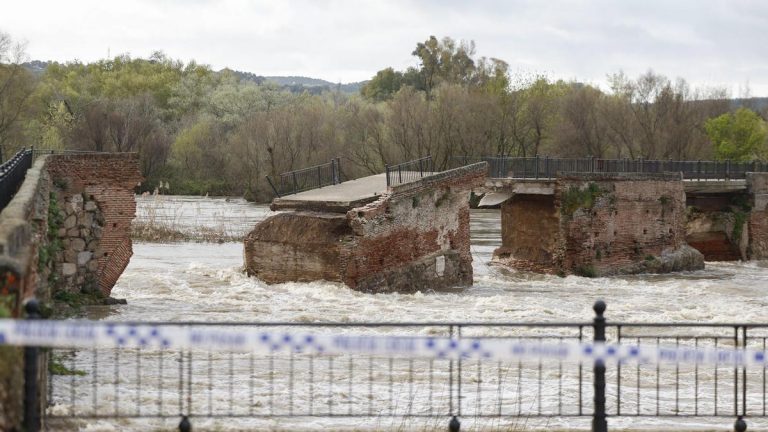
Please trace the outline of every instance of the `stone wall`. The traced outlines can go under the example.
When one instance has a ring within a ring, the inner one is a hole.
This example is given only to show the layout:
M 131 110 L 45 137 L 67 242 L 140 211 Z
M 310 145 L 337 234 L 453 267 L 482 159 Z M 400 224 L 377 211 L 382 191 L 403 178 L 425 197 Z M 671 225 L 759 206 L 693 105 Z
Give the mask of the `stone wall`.
M 14 198 L 0 213 L 0 316 L 5 317 L 22 318 L 23 299 L 35 296 L 43 300 L 50 299 L 50 291 L 46 283 L 47 273 L 38 269 L 39 249 L 46 246 L 48 202 L 50 183 L 44 159 L 38 159 L 27 172 L 25 180 Z M 0 430 L 18 430 L 22 419 L 24 378 L 23 369 L 23 349 L 18 347 L 0 346 Z M 42 389 L 41 398 L 45 393 L 45 377 L 47 360 L 44 355 L 40 357 L 38 384 Z M 44 406 L 42 399 L 39 406 Z
M 485 175 L 485 163 L 437 174 L 414 182 L 394 187 L 375 201 L 342 213 L 318 212 L 286 212 L 271 217 L 257 225 L 244 241 L 246 272 L 269 283 L 293 281 L 327 280 L 345 283 L 352 288 L 369 292 L 425 290 L 472 283 L 472 273 L 469 234 L 469 190 L 481 185 Z
M 56 156 L 52 158 L 48 168 L 64 213 L 63 226 L 56 232 L 62 243 L 63 249 L 57 259 L 56 271 L 61 277 L 63 288 L 71 291 L 93 286 L 107 296 L 129 262 L 133 252 L 130 231 L 131 222 L 135 216 L 136 206 L 134 196 L 134 189 L 142 179 L 139 169 L 138 155 L 134 153 L 116 154 L 91 154 Z
M 11 202 L 0 213 L 0 314 L 22 319 L 23 300 L 34 297 L 44 304 L 49 303 L 56 288 L 78 292 L 97 287 L 107 296 L 131 256 L 130 223 L 135 213 L 134 188 L 140 179 L 137 154 L 84 154 L 75 156 L 53 155 L 38 158 L 27 172 L 23 183 Z M 22 415 L 23 365 L 22 349 L 14 347 L 0 347 L 0 430 L 18 430 Z M 39 357 L 39 371 L 40 407 L 45 406 L 44 402 L 47 371 L 47 354 Z
M 501 208 L 511 218 L 530 223 L 516 223 L 504 224 L 503 245 L 494 253 L 494 261 L 514 268 L 554 273 L 593 276 L 628 273 L 686 270 L 703 267 L 703 256 L 685 244 L 685 196 L 681 177 L 668 175 L 615 175 L 580 174 L 560 177 L 557 181 L 553 200 L 532 196 L 519 196 Z M 537 237 L 533 227 L 543 230 Z

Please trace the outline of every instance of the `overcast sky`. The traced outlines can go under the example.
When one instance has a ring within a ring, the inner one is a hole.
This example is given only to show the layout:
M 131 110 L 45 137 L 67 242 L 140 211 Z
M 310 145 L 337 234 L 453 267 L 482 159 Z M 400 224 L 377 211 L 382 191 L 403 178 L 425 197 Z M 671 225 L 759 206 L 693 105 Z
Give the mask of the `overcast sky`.
M 75 59 L 90 61 L 121 53 L 144 57 L 159 49 L 171 57 L 208 64 L 217 70 L 225 67 L 266 75 L 300 75 L 344 82 L 365 80 L 389 65 L 401 69 L 418 64 L 410 54 L 416 43 L 433 35 L 475 41 L 479 55 L 507 60 L 514 72 L 545 73 L 551 77 L 585 81 L 605 87 L 605 75 L 622 70 L 632 77 L 651 68 L 670 77 L 681 77 L 698 86 L 726 86 L 734 97 L 743 95 L 748 86 L 751 96 L 768 96 L 768 1 L 701 1 L 645 0 L 641 1 L 383 0 L 379 1 L 245 0 L 59 0 L 47 2 L 27 0 L 4 3 L 0 17 L 0 30 L 28 43 L 27 52 L 31 59 L 66 61 Z

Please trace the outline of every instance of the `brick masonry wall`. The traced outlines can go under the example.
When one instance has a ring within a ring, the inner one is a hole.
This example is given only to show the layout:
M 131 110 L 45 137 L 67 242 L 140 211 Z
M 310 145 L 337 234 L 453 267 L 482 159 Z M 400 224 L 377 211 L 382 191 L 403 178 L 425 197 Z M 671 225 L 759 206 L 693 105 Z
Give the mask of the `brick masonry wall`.
M 632 176 L 571 175 L 557 179 L 553 200 L 533 195 L 519 195 L 503 205 L 503 245 L 494 253 L 494 261 L 517 269 L 562 274 L 574 273 L 592 276 L 649 271 L 667 271 L 696 268 L 703 264 L 700 254 L 685 245 L 685 192 L 679 177 L 638 175 Z
M 559 216 L 555 208 L 553 195 L 516 195 L 503 203 L 501 208 L 502 246 L 493 252 L 497 261 L 521 270 L 540 272 L 554 272 L 558 271 L 554 261 L 554 253 L 557 247 L 559 228 Z
M 77 195 L 82 197 L 83 207 L 91 202 L 95 203 L 102 226 L 96 237 L 94 230 L 90 230 L 88 235 L 71 237 L 71 246 L 78 237 L 87 245 L 97 242 L 85 252 L 92 252 L 96 265 L 91 265 L 87 271 L 103 294 L 108 295 L 132 256 L 132 244 L 130 236 L 130 225 L 135 216 L 136 206 L 134 195 L 134 189 L 142 179 L 139 169 L 138 155 L 134 153 L 102 154 L 58 155 L 51 157 L 48 168 L 53 184 L 59 191 L 63 203 L 71 204 Z M 65 258 L 57 268 L 65 282 L 71 281 L 72 276 Z M 67 283 L 68 288 L 82 286 L 82 280 L 75 279 L 74 284 Z
M 486 169 L 484 163 L 477 166 L 461 168 L 395 187 L 376 201 L 341 214 L 314 212 L 288 212 L 275 215 L 260 223 L 246 238 L 244 246 L 247 273 L 270 283 L 324 279 L 342 282 L 355 289 L 371 292 L 396 291 L 411 291 L 472 284 L 471 254 L 469 239 L 469 192 L 483 183 Z
M 587 187 L 583 180 L 565 178 L 558 181 L 556 194 L 561 215 L 561 266 L 567 272 L 583 272 L 591 267 L 598 274 L 622 273 L 661 256 L 665 249 L 677 249 L 684 244 L 685 232 L 685 195 L 682 182 L 650 179 L 618 180 L 601 180 L 588 182 L 597 186 L 601 192 L 595 199 L 591 208 L 581 207 L 569 214 L 563 207 L 563 200 L 570 189 Z
M 755 260 L 768 259 L 768 173 L 747 173 L 747 189 L 750 196 L 750 202 L 752 209 L 750 213 L 747 226 L 749 243 L 748 250 L 748 257 Z

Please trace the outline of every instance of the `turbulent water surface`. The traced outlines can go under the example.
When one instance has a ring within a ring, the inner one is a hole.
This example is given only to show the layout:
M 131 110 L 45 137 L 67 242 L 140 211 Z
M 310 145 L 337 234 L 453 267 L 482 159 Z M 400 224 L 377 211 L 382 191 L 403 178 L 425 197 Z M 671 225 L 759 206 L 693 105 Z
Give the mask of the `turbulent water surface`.
M 562 277 L 505 271 L 488 266 L 493 250 L 500 244 L 499 212 L 495 210 L 472 211 L 471 223 L 475 281 L 472 287 L 411 294 L 367 294 L 353 291 L 338 283 L 319 282 L 267 285 L 242 273 L 243 250 L 241 243 L 179 243 L 171 244 L 139 243 L 134 245 L 134 256 L 111 294 L 115 297 L 126 298 L 129 304 L 99 310 L 96 317 L 115 320 L 296 321 L 306 322 L 337 321 L 588 321 L 593 317 L 592 306 L 595 300 L 602 299 L 608 304 L 607 315 L 610 320 L 633 321 L 766 322 L 768 269 L 761 262 L 739 263 L 707 263 L 705 270 L 667 275 L 651 275 L 590 279 L 573 276 Z M 243 232 L 270 213 L 268 208 L 236 200 L 212 198 L 167 198 L 161 202 L 146 198 L 139 200 L 139 218 L 165 218 L 189 230 L 201 225 L 217 227 L 224 225 Z M 465 425 L 480 430 L 492 430 L 498 427 L 517 429 L 589 428 L 589 419 L 566 419 L 544 421 L 517 419 L 510 423 L 497 421 Z M 349 420 L 345 427 L 365 429 L 413 429 L 408 422 L 386 420 L 375 426 Z M 319 420 L 297 423 L 275 420 L 260 426 L 277 429 L 320 428 L 328 425 Z M 665 428 L 670 420 L 612 421 L 612 425 L 631 428 Z M 675 420 L 677 427 L 685 429 L 708 429 L 706 420 Z M 93 422 L 81 426 L 88 430 L 129 427 L 129 423 Z M 719 419 L 711 427 L 721 430 L 728 429 L 731 420 Z M 444 425 L 419 424 L 418 429 L 443 429 Z M 212 422 L 209 427 L 225 429 L 230 422 Z M 756 430 L 758 424 L 751 422 L 749 430 Z M 87 356 L 78 354 L 86 365 Z

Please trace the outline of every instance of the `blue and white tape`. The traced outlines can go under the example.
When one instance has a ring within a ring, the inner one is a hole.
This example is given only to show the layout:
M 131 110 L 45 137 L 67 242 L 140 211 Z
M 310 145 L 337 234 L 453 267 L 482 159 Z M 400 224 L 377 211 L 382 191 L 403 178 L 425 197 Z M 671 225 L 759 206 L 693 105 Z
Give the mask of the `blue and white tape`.
M 576 341 L 546 342 L 494 338 L 490 339 L 376 335 L 329 334 L 297 332 L 278 332 L 248 328 L 226 328 L 207 326 L 172 326 L 134 325 L 86 321 L 20 320 L 2 319 L 0 323 L 0 345 L 38 346 L 60 348 L 139 348 L 149 350 L 199 350 L 258 353 L 256 354 L 295 353 L 328 355 L 343 354 L 360 354 L 418 358 L 449 359 L 484 359 L 500 361 L 554 361 L 591 363 L 599 359 L 607 363 L 614 362 L 652 364 L 710 364 L 767 367 L 767 353 L 761 350 L 705 347 L 586 343 Z

